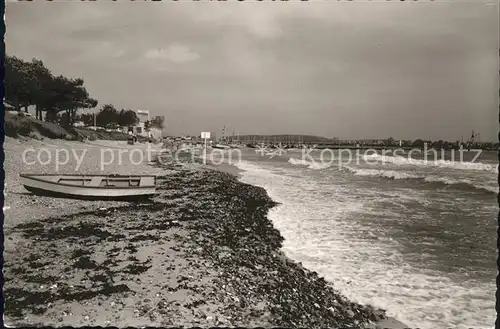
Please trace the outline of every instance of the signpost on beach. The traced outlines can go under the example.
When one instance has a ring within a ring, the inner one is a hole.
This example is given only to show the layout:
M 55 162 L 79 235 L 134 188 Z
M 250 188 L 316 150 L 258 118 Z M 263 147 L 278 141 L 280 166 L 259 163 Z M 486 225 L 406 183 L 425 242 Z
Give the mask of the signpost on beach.
M 201 138 L 204 139 L 204 156 L 203 161 L 205 165 L 206 163 L 207 145 L 207 140 L 210 139 L 210 132 L 201 132 Z

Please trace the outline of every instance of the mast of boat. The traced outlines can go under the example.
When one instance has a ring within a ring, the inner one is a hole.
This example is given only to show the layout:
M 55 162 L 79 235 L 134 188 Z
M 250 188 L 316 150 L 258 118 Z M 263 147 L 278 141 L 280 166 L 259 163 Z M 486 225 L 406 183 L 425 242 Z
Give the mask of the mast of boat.
M 471 139 L 470 137 L 469 141 L 471 144 L 476 142 L 476 138 L 478 134 L 473 131 L 475 130 L 472 130 Z

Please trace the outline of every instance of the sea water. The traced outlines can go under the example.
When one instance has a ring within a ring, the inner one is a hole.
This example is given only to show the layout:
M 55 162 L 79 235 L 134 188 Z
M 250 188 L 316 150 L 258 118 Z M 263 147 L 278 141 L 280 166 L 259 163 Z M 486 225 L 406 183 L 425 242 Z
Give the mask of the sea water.
M 411 327 L 428 328 L 492 328 L 495 320 L 495 289 L 496 263 L 497 169 L 495 152 L 483 152 L 476 160 L 473 152 L 466 152 L 462 161 L 448 152 L 427 160 L 422 154 L 412 155 L 362 154 L 346 155 L 333 152 L 336 161 L 325 161 L 318 149 L 312 152 L 288 151 L 284 154 L 266 153 L 259 154 L 252 150 L 245 150 L 239 162 L 232 158 L 232 163 L 242 170 L 241 181 L 265 188 L 273 199 L 281 204 L 270 211 L 269 217 L 285 238 L 283 249 L 288 256 L 325 277 L 335 288 L 354 301 L 386 309 L 390 315 Z

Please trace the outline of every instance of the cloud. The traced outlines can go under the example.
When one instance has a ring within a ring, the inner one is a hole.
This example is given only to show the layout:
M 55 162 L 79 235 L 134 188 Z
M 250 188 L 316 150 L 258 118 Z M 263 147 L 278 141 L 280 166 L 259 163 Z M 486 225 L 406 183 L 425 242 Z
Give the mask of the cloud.
M 160 4 L 96 2 L 90 6 L 72 2 L 56 4 L 48 2 L 8 3 L 6 13 L 8 29 L 5 37 L 9 53 L 26 59 L 39 58 L 56 74 L 83 77 L 91 95 L 102 103 L 112 103 L 119 107 L 144 108 L 171 118 L 171 134 L 219 129 L 221 117 L 227 125 L 235 125 L 241 133 L 253 131 L 291 133 L 299 131 L 346 138 L 379 137 L 421 138 L 452 139 L 471 129 L 481 131 L 482 138 L 495 139 L 499 124 L 490 118 L 498 108 L 498 14 L 489 6 L 476 1 L 469 3 L 330 2 L 310 0 L 306 3 L 292 1 L 288 3 L 250 3 L 185 2 L 182 6 L 165 2 Z M 141 92 L 137 93 L 137 81 L 141 81 Z
M 274 38 L 283 34 L 280 25 L 280 19 L 287 15 L 289 11 L 282 6 L 277 6 L 273 5 L 261 6 L 253 4 L 239 4 L 237 7 L 220 3 L 211 3 L 210 10 L 201 11 L 197 10 L 195 11 L 186 5 L 184 14 L 190 16 L 196 22 L 207 24 L 223 26 L 228 29 L 233 29 L 238 27 L 243 28 L 252 35 L 262 38 Z
M 189 47 L 179 44 L 173 44 L 168 47 L 164 49 L 151 49 L 145 53 L 144 57 L 151 60 L 155 60 L 159 59 L 169 61 L 176 63 L 180 63 L 194 61 L 198 60 L 201 56 L 199 54 L 189 49 Z

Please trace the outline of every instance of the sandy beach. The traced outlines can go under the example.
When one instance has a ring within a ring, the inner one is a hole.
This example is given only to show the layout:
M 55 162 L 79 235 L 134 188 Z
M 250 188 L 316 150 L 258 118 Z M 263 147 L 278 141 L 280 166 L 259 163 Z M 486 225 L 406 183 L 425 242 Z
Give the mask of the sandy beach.
M 102 170 L 107 173 L 158 174 L 158 195 L 150 202 L 136 203 L 83 201 L 34 196 L 24 190 L 19 181 L 19 172 L 57 173 L 53 163 L 27 165 L 21 156 L 26 148 L 55 150 L 87 150 L 78 169 L 79 173 L 99 173 L 102 165 L 99 161 L 103 149 L 131 151 L 125 142 L 98 141 L 87 143 L 69 142 L 58 140 L 40 141 L 5 138 L 6 205 L 4 231 L 5 235 L 4 294 L 6 301 L 5 322 L 10 325 L 90 326 L 225 326 L 266 327 L 277 326 L 318 328 L 323 327 L 405 327 L 400 323 L 386 318 L 383 311 L 350 302 L 321 277 L 285 257 L 280 250 L 283 239 L 265 215 L 275 204 L 263 189 L 239 182 L 234 175 L 198 165 L 167 164 L 145 161 L 136 165 L 126 155 L 121 162 L 111 162 Z M 73 158 L 57 169 L 58 173 L 74 173 L 78 160 Z M 140 144 L 133 148 L 145 150 L 145 144 Z

